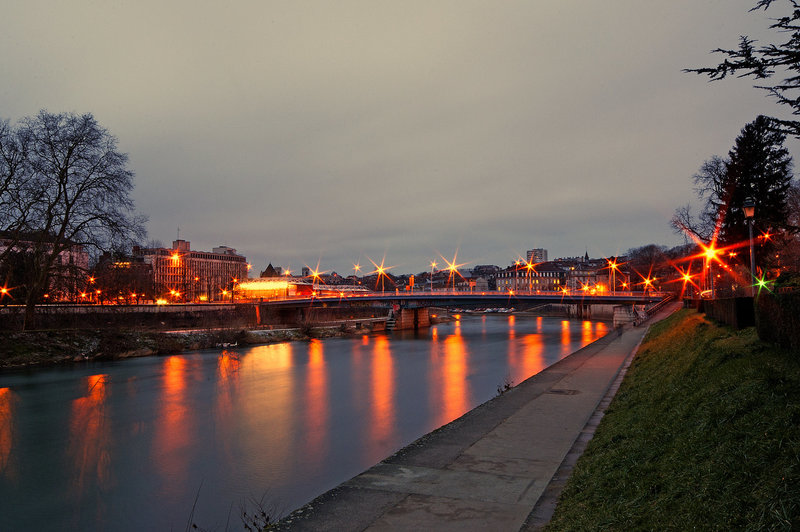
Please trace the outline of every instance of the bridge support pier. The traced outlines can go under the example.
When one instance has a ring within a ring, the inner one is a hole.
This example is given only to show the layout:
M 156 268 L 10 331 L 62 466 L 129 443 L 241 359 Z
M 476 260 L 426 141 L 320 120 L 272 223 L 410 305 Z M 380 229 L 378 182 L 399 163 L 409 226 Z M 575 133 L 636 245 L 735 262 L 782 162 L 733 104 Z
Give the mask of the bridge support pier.
M 426 328 L 430 326 L 429 308 L 401 308 L 395 312 L 395 320 L 396 320 L 394 328 L 397 330 L 401 330 Z
M 568 305 L 568 316 L 573 318 L 580 319 L 591 319 L 592 311 L 592 307 L 590 304 L 580 303 L 575 304 Z
M 614 307 L 613 318 L 613 327 L 616 327 L 635 322 L 637 317 L 634 307 L 629 305 L 620 305 Z

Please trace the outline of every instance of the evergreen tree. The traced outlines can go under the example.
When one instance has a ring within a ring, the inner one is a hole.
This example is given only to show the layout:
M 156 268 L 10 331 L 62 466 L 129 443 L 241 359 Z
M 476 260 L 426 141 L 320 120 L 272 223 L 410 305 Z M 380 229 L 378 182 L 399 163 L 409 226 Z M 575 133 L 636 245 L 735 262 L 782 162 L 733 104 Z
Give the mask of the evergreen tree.
M 672 222 L 673 226 L 683 231 L 688 230 L 702 240 L 709 241 L 715 238 L 718 243 L 725 246 L 745 245 L 749 238 L 747 222 L 744 216 L 743 205 L 747 198 L 752 198 L 755 204 L 754 236 L 792 234 L 798 230 L 790 221 L 788 198 L 792 183 L 792 159 L 783 144 L 787 135 L 775 129 L 772 119 L 760 116 L 743 128 L 727 158 L 714 157 L 704 164 L 694 178 L 700 198 L 706 202 L 698 220 L 693 219 L 687 209 L 679 210 Z M 766 238 L 762 236 L 756 249 L 757 262 L 763 266 L 768 265 L 776 241 L 774 237 Z
M 718 206 L 724 214 L 718 239 L 725 244 L 733 244 L 748 240 L 748 230 L 742 206 L 748 197 L 754 200 L 756 208 L 754 227 L 754 233 L 781 232 L 794 229 L 788 223 L 787 197 L 792 181 L 792 160 L 783 144 L 785 135 L 772 129 L 770 119 L 760 115 L 757 119 L 744 127 L 729 155 L 725 176 L 724 191 L 727 209 L 722 205 Z

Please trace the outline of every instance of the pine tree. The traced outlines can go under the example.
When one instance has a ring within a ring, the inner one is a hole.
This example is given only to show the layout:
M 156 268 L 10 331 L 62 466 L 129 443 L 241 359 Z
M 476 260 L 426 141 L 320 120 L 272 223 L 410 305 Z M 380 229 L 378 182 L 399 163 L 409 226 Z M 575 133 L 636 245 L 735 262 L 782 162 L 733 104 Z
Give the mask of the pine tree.
M 760 238 L 756 251 L 758 264 L 766 265 L 776 242 L 775 238 L 766 238 L 762 235 L 792 233 L 797 230 L 789 221 L 788 195 L 792 184 L 792 159 L 784 145 L 786 135 L 776 130 L 770 117 L 759 116 L 742 129 L 726 159 L 715 158 L 705 164 L 695 179 L 701 197 L 705 196 L 706 204 L 702 217 L 707 222 L 715 220 L 718 243 L 725 246 L 733 246 L 747 242 L 749 238 L 747 222 L 744 216 L 743 205 L 747 198 L 752 198 L 755 204 L 754 235 Z
M 729 161 L 727 167 L 727 177 L 733 188 L 723 228 L 725 228 L 724 241 L 733 243 L 746 240 L 748 233 L 742 206 L 746 198 L 751 197 L 756 205 L 755 229 L 762 231 L 784 231 L 792 229 L 788 224 L 787 196 L 792 183 L 792 160 L 787 149 L 783 145 L 786 136 L 772 128 L 770 119 L 760 115 L 755 121 L 745 126 L 729 154 Z

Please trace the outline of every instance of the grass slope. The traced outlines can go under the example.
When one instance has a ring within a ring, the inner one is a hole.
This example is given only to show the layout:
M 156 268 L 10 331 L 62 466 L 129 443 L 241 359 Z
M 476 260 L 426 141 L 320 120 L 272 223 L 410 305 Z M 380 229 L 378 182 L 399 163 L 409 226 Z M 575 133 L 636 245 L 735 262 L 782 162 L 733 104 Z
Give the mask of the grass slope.
M 599 529 L 622 530 L 745 530 L 749 529 L 800 530 L 800 357 L 759 341 L 753 328 L 737 331 L 713 324 L 692 310 L 683 310 L 652 327 L 588 448 L 579 461 L 565 489 L 548 530 L 582 530 Z

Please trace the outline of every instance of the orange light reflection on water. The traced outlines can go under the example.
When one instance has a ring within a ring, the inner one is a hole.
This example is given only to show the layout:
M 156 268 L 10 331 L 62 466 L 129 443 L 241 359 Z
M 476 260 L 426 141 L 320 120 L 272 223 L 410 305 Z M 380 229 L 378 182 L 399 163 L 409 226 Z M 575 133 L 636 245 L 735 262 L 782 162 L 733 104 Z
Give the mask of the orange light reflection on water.
M 13 410 L 15 399 L 13 392 L 8 388 L 0 388 L 0 474 L 7 478 L 13 477 L 10 465 L 10 457 L 13 446 Z
M 394 434 L 395 410 L 394 363 L 391 352 L 388 338 L 384 336 L 375 336 L 372 354 L 371 379 L 371 406 L 370 441 L 374 447 L 371 451 L 381 448 Z
M 262 467 L 265 462 L 276 466 L 276 475 L 289 474 L 292 466 L 291 458 L 296 452 L 296 441 L 292 439 L 303 420 L 297 415 L 300 410 L 299 402 L 303 392 L 293 370 L 295 345 L 289 342 L 252 347 L 241 360 L 241 395 L 244 400 L 237 402 L 237 428 L 244 436 L 237 443 L 241 470 L 246 472 Z M 230 439 L 230 434 L 220 435 Z
M 545 346 L 541 334 L 530 334 L 523 337 L 523 342 L 524 348 L 520 365 L 521 375 L 515 380 L 514 385 L 518 384 L 523 380 L 545 369 L 546 365 L 544 357 L 544 350 Z
M 435 423 L 438 427 L 464 414 L 469 408 L 469 385 L 467 380 L 468 368 L 468 351 L 464 340 L 461 334 L 460 324 L 456 323 L 453 334 L 446 336 L 442 342 L 436 341 L 432 343 L 432 369 L 434 377 L 431 381 L 431 399 L 441 396 L 441 405 L 439 416 Z M 434 406 L 433 411 L 438 410 Z
M 110 442 L 110 431 L 106 421 L 105 403 L 107 391 L 106 386 L 107 375 L 100 374 L 85 377 L 86 396 L 73 400 L 70 413 L 68 455 L 74 468 L 72 483 L 75 493 L 85 493 L 88 483 L 95 481 L 100 488 L 107 488 L 110 482 L 109 475 L 110 458 L 109 454 Z
M 588 344 L 592 342 L 594 338 L 593 326 L 592 322 L 588 320 L 584 320 L 582 323 L 582 335 L 581 339 L 583 344 L 584 345 Z
M 188 473 L 188 463 L 183 450 L 191 445 L 191 434 L 189 429 L 190 407 L 186 398 L 187 360 L 181 356 L 169 356 L 164 362 L 162 383 L 163 389 L 159 407 L 159 415 L 155 422 L 154 455 L 157 463 L 165 478 L 169 478 L 171 483 L 181 486 L 186 484 Z
M 308 370 L 306 376 L 306 382 L 304 386 L 307 406 L 307 422 L 306 458 L 313 463 L 320 463 L 325 457 L 325 452 L 328 437 L 330 416 L 328 392 L 328 379 L 324 351 L 324 343 L 317 339 L 312 339 L 309 344 L 309 351 Z
M 218 444 L 219 452 L 226 454 L 224 460 L 235 461 L 235 444 L 229 436 L 231 428 L 230 421 L 234 418 L 236 409 L 235 402 L 239 392 L 240 360 L 236 353 L 224 350 L 217 360 L 217 390 L 214 407 L 216 440 Z
M 568 320 L 561 320 L 561 351 L 562 355 L 568 354 L 572 351 L 571 346 L 570 323 Z

